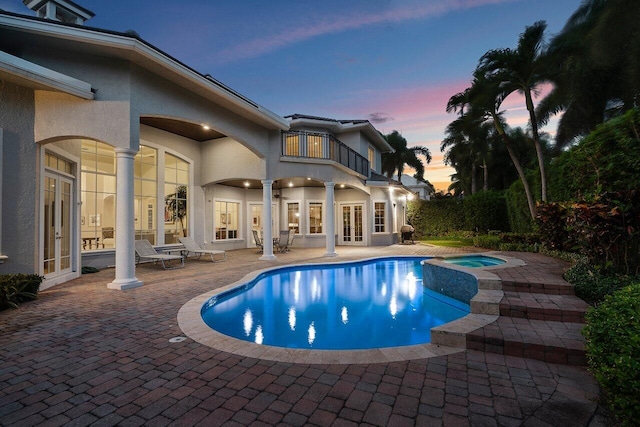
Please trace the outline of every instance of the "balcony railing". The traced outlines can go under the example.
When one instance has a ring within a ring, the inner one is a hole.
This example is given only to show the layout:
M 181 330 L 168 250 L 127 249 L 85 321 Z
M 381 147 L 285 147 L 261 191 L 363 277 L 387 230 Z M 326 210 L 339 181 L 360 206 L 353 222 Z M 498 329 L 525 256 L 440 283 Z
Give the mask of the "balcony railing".
M 288 131 L 282 133 L 282 157 L 289 157 L 332 160 L 357 172 L 365 176 L 369 177 L 369 160 L 347 146 L 336 138 L 329 134 L 300 131 Z

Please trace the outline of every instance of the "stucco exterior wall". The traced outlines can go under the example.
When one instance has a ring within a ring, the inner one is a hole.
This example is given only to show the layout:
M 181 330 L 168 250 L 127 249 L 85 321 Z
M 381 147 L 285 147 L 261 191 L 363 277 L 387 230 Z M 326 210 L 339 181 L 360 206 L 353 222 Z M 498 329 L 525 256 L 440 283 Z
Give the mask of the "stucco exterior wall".
M 132 66 L 131 89 L 131 119 L 134 123 L 142 116 L 153 116 L 174 118 L 197 124 L 207 124 L 210 128 L 230 137 L 244 145 L 260 157 L 264 157 L 265 150 L 269 140 L 269 132 L 264 128 L 196 94 L 188 92 L 181 87 L 146 70 L 136 66 Z
M 261 180 L 266 178 L 266 164 L 265 160 L 259 157 L 253 152 L 232 138 L 227 137 L 203 142 L 202 144 L 201 157 L 202 167 L 199 179 L 203 185 L 229 179 L 256 179 Z
M 39 216 L 38 202 L 40 176 L 38 161 L 39 147 L 34 141 L 34 131 L 33 120 L 35 113 L 34 91 L 0 80 L 0 126 L 3 130 L 2 157 L 2 223 L 1 246 L 2 254 L 8 256 L 8 260 L 0 265 L 0 273 L 37 273 Z

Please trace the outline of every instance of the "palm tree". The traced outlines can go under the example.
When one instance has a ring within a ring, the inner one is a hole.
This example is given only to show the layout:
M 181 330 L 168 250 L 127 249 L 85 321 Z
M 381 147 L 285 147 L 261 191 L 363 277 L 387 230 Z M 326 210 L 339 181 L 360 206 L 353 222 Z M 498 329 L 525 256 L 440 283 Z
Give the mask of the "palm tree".
M 513 92 L 518 92 L 524 96 L 530 122 L 532 138 L 536 151 L 541 181 L 541 197 L 543 201 L 547 202 L 546 178 L 543 148 L 540 142 L 538 127 L 538 121 L 536 117 L 532 94 L 536 92 L 538 86 L 549 80 L 545 74 L 545 58 L 543 50 L 546 25 L 545 21 L 539 21 L 526 28 L 520 36 L 516 49 L 498 49 L 488 51 L 480 60 L 477 72 L 484 73 L 486 77 L 499 82 L 499 87 L 502 92 L 500 96 L 504 99 Z
M 475 194 L 477 190 L 477 167 L 483 168 L 483 190 L 488 191 L 488 181 L 489 177 L 488 172 L 487 159 L 490 151 L 489 140 L 490 126 L 473 117 L 468 114 L 463 114 L 447 126 L 446 131 L 446 137 L 441 143 L 440 149 L 443 152 L 447 150 L 445 154 L 445 163 L 455 168 L 458 175 L 463 182 L 462 176 L 470 173 L 470 193 Z M 468 168 L 466 172 L 463 169 Z
M 474 77 L 471 86 L 463 91 L 451 97 L 446 105 L 447 112 L 458 112 L 463 113 L 466 109 L 471 117 L 475 117 L 482 122 L 488 122 L 493 126 L 503 142 L 515 167 L 519 177 L 523 184 L 532 220 L 536 218 L 536 212 L 534 200 L 523 168 L 515 152 L 503 118 L 503 114 L 499 109 L 505 96 L 500 84 L 500 80 L 491 79 L 481 70 L 474 72 Z
M 587 134 L 599 124 L 636 104 L 640 93 L 640 34 L 637 23 L 640 18 L 640 2 L 624 0 L 585 0 L 569 19 L 561 32 L 552 39 L 547 54 L 550 79 L 553 83 L 553 89 L 538 106 L 537 113 L 540 124 L 544 124 L 554 115 L 564 110 L 556 134 L 556 146 L 562 147 L 572 143 L 576 137 Z
M 397 172 L 399 182 L 405 166 L 406 165 L 416 170 L 415 174 L 420 180 L 424 180 L 424 165 L 422 161 L 418 156 L 420 155 L 424 157 L 428 165 L 432 159 L 429 149 L 423 146 L 417 146 L 409 147 L 405 138 L 396 130 L 384 137 L 394 150 L 392 153 L 382 153 L 382 171 L 389 179 Z

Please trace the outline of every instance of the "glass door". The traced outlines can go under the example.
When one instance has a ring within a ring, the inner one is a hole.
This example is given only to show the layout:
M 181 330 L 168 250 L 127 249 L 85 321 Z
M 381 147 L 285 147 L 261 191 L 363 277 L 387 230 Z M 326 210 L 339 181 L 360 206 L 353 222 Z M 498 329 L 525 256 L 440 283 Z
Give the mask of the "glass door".
M 249 231 L 248 241 L 249 243 L 248 247 L 257 247 L 253 235 L 253 231 L 257 232 L 260 238 L 262 240 L 264 223 L 263 218 L 263 204 L 249 204 L 249 213 L 248 217 L 249 221 L 248 227 Z M 278 237 L 278 229 L 277 225 L 279 222 L 276 215 L 276 205 L 272 203 L 272 235 L 274 238 Z
M 45 172 L 44 207 L 44 234 L 43 238 L 44 252 L 44 275 L 46 280 L 71 272 L 72 266 L 72 237 L 73 233 L 72 218 L 73 180 L 50 172 Z
M 342 205 L 342 213 L 341 218 L 342 222 L 341 227 L 341 233 L 340 240 L 343 245 L 364 245 L 363 224 L 363 204 L 349 204 L 347 205 Z

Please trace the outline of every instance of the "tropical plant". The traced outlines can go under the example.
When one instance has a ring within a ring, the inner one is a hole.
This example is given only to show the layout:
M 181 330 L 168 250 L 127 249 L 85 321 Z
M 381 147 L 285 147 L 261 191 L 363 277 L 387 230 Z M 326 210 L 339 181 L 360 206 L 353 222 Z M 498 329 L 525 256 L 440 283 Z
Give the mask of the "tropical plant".
M 483 190 L 488 191 L 489 171 L 487 160 L 490 150 L 489 140 L 490 126 L 468 115 L 463 114 L 447 126 L 445 139 L 441 143 L 440 149 L 445 153 L 444 162 L 457 170 L 456 178 L 461 182 L 470 183 L 468 187 L 464 185 L 468 193 L 473 194 L 477 193 L 477 170 L 479 166 L 483 171 Z
M 464 115 L 466 109 L 469 115 L 478 119 L 481 123 L 488 122 L 493 126 L 506 147 L 513 164 L 523 185 L 532 221 L 535 217 L 535 203 L 524 170 L 516 153 L 500 108 L 505 94 L 501 88 L 499 80 L 490 78 L 482 69 L 477 69 L 470 87 L 450 98 L 446 108 L 447 112 L 459 112 L 460 115 Z
M 429 149 L 423 146 L 415 146 L 409 147 L 406 139 L 396 130 L 384 137 L 394 150 L 392 153 L 382 153 L 382 171 L 388 178 L 392 178 L 397 171 L 398 180 L 400 181 L 406 165 L 416 170 L 415 175 L 419 180 L 424 180 L 424 166 L 423 161 L 417 156 L 423 156 L 428 165 L 432 158 Z
M 183 185 L 176 186 L 175 192 L 165 196 L 165 208 L 169 215 L 169 221 L 176 222 L 180 225 L 184 238 L 187 236 L 187 230 L 184 225 L 184 220 L 187 215 L 187 187 Z
M 617 425 L 628 426 L 635 426 L 640 418 L 640 357 L 640 314 L 640 283 L 636 283 L 607 296 L 602 304 L 596 308 L 590 308 L 586 315 L 587 323 L 583 331 L 586 339 L 585 346 L 589 368 L 603 390 L 603 399 Z
M 556 147 L 563 147 L 573 142 L 576 137 L 586 135 L 600 123 L 636 105 L 640 89 L 640 32 L 636 31 L 640 17 L 640 2 L 625 0 L 584 0 L 567 22 L 562 31 L 551 40 L 547 53 L 547 71 L 554 88 L 538 105 L 537 116 L 541 124 L 545 124 L 555 113 L 564 112 L 559 121 L 556 137 Z
M 19 303 L 26 301 L 36 299 L 43 277 L 36 274 L 6 274 L 0 276 L 0 310 L 6 307 L 17 308 Z
M 543 201 L 547 200 L 545 165 L 543 148 L 541 144 L 533 101 L 533 94 L 537 92 L 537 87 L 548 80 L 545 74 L 544 34 L 547 24 L 543 21 L 539 21 L 526 28 L 520 36 L 516 49 L 496 49 L 488 51 L 480 60 L 476 73 L 482 73 L 487 79 L 496 81 L 500 92 L 498 96 L 503 99 L 516 91 L 524 96 L 531 129 L 531 135 L 536 151 L 541 179 L 541 197 Z

